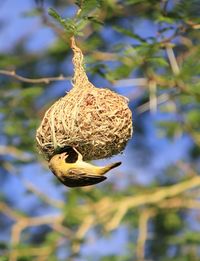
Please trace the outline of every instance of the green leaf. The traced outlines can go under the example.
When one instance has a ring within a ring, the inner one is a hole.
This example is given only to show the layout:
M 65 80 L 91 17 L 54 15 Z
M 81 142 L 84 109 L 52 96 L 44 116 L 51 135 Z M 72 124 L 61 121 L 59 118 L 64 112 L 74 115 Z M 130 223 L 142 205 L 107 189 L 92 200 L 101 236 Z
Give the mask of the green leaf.
M 152 64 L 151 65 L 157 68 L 160 67 L 168 67 L 169 65 L 166 59 L 162 57 L 151 57 L 146 60 L 148 61 Z
M 61 16 L 56 12 L 57 11 L 52 8 L 49 8 L 48 10 L 48 14 L 58 21 L 59 23 L 62 19 Z
M 102 3 L 102 1 L 98 0 L 83 0 L 81 1 L 77 1 L 77 4 L 81 10 L 81 11 L 78 16 L 83 18 L 84 17 L 89 15 L 89 13 L 90 13 L 101 7 Z
M 84 20 L 80 20 L 78 24 L 77 22 L 76 29 L 77 30 L 75 31 L 80 32 L 88 25 L 89 21 L 85 19 Z
M 174 18 L 162 15 L 163 14 L 159 14 L 156 19 L 156 22 L 164 22 L 168 24 L 174 24 L 175 20 Z
M 117 26 L 113 26 L 113 29 L 120 33 L 122 33 L 124 35 L 128 36 L 137 40 L 141 42 L 146 42 L 145 39 L 144 39 L 138 35 L 134 33 L 127 29 Z
M 33 8 L 32 10 L 28 11 L 22 13 L 23 17 L 31 17 L 40 16 L 41 14 L 41 10 L 38 8 Z
M 52 16 L 59 24 L 63 26 L 66 32 L 71 33 L 75 33 L 76 29 L 75 23 L 73 19 L 63 19 L 53 8 L 49 8 L 48 12 L 50 16 Z
M 178 122 L 168 121 L 159 121 L 159 123 L 158 123 L 161 128 L 163 128 L 166 134 L 169 138 L 173 138 L 174 136 L 181 135 L 182 133 L 182 129 L 179 123 Z
M 127 3 L 128 4 L 136 4 L 146 2 L 145 0 L 128 0 Z
M 75 3 L 79 8 L 81 8 L 82 2 L 82 0 L 76 0 Z
M 195 128 L 196 127 L 200 127 L 200 107 L 199 109 L 195 109 L 190 111 L 191 112 L 188 112 L 186 116 L 186 120 L 188 123 L 193 124 L 191 125 Z
M 86 18 L 94 23 L 101 25 L 103 25 L 105 24 L 96 17 L 94 16 L 89 16 Z
M 33 87 L 31 87 L 23 89 L 21 93 L 22 98 L 32 98 L 32 100 L 34 96 L 35 97 L 41 94 L 43 89 L 41 88 L 43 87 L 35 86 Z

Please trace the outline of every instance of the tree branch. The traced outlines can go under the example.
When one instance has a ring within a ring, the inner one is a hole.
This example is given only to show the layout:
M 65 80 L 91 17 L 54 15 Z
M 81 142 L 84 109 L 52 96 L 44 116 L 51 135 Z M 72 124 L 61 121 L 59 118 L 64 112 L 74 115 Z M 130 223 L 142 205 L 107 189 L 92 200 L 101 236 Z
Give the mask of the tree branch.
M 56 77 L 47 77 L 35 79 L 29 78 L 24 77 L 17 74 L 16 73 L 14 70 L 10 71 L 6 70 L 0 70 L 0 74 L 12 77 L 20 81 L 28 83 L 42 83 L 49 84 L 50 82 L 57 81 L 71 80 L 71 77 L 65 77 L 61 74 L 60 76 Z
M 105 220 L 105 223 L 108 222 L 106 226 L 105 226 L 108 231 L 112 230 L 116 228 L 117 228 L 124 216 L 127 212 L 129 209 L 134 208 L 145 205 L 154 204 L 159 204 L 164 200 L 175 197 L 189 190 L 200 186 L 200 178 L 199 176 L 195 176 L 190 179 L 186 181 L 184 181 L 178 184 L 173 185 L 169 187 L 160 188 L 156 191 L 150 194 L 144 194 L 133 197 L 128 197 L 121 200 L 116 201 L 118 202 L 114 202 L 110 199 L 106 199 L 111 201 L 108 203 L 109 207 L 107 207 L 107 211 L 103 212 L 102 213 L 101 208 L 99 208 L 101 201 L 96 204 L 96 210 L 98 218 L 100 218 L 101 221 Z M 94 211 L 94 207 L 92 207 L 90 211 Z M 103 217 L 101 216 L 104 215 Z

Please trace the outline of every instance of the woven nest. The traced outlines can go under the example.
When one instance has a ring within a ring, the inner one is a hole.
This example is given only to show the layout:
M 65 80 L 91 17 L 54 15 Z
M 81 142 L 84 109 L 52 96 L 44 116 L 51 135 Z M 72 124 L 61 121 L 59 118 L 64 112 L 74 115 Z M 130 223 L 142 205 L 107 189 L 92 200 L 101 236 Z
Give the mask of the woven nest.
M 76 147 L 78 151 L 82 154 L 84 160 L 91 160 L 110 157 L 121 152 L 125 148 L 127 141 L 131 138 L 132 132 L 132 114 L 128 106 L 127 98 L 123 97 L 108 89 L 97 88 L 89 82 L 82 65 L 83 57 L 81 50 L 76 46 L 73 37 L 72 40 L 72 48 L 74 52 L 74 56 L 73 60 L 75 71 L 73 81 L 73 88 L 69 93 L 54 103 L 47 111 L 37 131 L 36 138 L 38 147 L 46 159 L 49 160 L 55 152 L 66 147 Z

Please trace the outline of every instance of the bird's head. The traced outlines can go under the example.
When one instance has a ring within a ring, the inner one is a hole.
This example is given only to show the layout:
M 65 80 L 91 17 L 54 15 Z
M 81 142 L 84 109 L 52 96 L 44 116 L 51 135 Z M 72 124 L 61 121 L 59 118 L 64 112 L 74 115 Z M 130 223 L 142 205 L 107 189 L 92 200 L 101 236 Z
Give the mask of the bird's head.
M 57 167 L 62 166 L 62 164 L 65 164 L 65 161 L 68 156 L 68 153 L 64 152 L 64 153 L 54 155 L 50 160 L 49 163 L 49 167 L 52 168 L 59 168 Z

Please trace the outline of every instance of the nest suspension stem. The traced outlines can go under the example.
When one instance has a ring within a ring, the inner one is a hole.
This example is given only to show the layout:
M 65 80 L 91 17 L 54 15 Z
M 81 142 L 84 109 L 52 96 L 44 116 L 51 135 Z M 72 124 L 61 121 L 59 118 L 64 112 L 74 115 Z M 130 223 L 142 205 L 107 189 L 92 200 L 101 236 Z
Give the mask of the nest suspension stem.
M 74 54 L 72 61 L 74 65 L 74 75 L 72 80 L 73 86 L 73 87 L 78 88 L 86 87 L 91 86 L 92 88 L 92 84 L 89 81 L 84 68 L 83 65 L 83 61 L 84 57 L 80 48 L 77 47 L 74 36 L 73 35 L 70 39 L 70 44 Z

